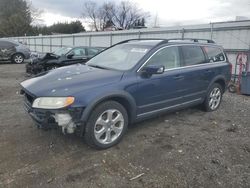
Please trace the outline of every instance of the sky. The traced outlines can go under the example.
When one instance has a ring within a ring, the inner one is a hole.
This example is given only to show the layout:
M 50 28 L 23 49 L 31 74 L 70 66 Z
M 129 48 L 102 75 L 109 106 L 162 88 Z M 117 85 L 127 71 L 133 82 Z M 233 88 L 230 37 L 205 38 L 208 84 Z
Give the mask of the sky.
M 138 7 L 145 11 L 150 13 L 150 17 L 147 21 L 147 26 L 150 27 L 157 26 L 159 27 L 178 25 L 198 24 L 222 21 L 230 21 L 235 20 L 236 16 L 246 17 L 246 18 L 250 19 L 250 0 L 152 0 L 129 0 L 136 3 Z M 83 20 L 81 15 L 83 10 L 83 5 L 85 0 L 31 0 L 33 6 L 43 11 L 41 18 L 43 20 L 43 24 L 48 25 L 52 25 L 53 23 L 78 20 L 81 20 L 86 28 L 88 28 L 88 24 Z M 109 0 L 93 0 L 99 3 L 107 2 Z M 117 2 L 121 0 L 116 0 Z

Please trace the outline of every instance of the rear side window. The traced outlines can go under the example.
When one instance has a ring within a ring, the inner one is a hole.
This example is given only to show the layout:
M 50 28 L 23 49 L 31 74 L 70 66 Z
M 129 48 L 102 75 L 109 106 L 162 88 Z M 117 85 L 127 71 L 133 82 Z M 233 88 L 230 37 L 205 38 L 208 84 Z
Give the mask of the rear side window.
M 217 47 L 209 46 L 204 46 L 203 48 L 206 53 L 208 57 L 208 62 L 213 63 L 211 62 L 216 62 L 225 61 L 225 57 L 223 52 L 221 48 Z
M 12 43 L 7 41 L 0 41 L 0 46 L 4 48 L 10 48 L 14 46 L 16 46 Z
M 200 64 L 205 62 L 205 57 L 203 52 L 200 46 L 196 46 L 188 45 L 186 46 L 182 46 L 183 59 L 184 59 L 185 66 Z

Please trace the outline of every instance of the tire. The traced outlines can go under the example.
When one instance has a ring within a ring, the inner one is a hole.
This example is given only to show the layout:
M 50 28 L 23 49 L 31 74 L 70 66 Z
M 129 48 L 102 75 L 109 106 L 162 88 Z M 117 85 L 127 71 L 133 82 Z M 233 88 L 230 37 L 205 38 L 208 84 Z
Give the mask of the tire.
M 236 89 L 237 90 L 235 85 L 234 84 L 230 84 L 228 87 L 228 91 L 231 93 L 236 93 Z
M 24 55 L 23 55 L 19 53 L 13 55 L 11 61 L 12 59 L 12 63 L 19 64 L 23 63 L 24 61 Z
M 223 90 L 221 85 L 217 83 L 214 83 L 209 89 L 206 96 L 205 100 L 203 104 L 204 108 L 204 110 L 208 112 L 217 110 L 218 109 L 220 105 L 222 100 Z
M 47 71 L 57 69 L 59 67 L 55 65 L 47 67 L 46 71 L 47 69 Z
M 114 101 L 107 101 L 100 104 L 92 111 L 90 116 L 86 124 L 84 137 L 85 141 L 88 145 L 97 149 L 105 149 L 113 146 L 120 142 L 127 129 L 128 125 L 128 117 L 127 112 L 123 106 L 119 103 Z M 113 120 L 117 118 L 119 118 L 115 121 Z

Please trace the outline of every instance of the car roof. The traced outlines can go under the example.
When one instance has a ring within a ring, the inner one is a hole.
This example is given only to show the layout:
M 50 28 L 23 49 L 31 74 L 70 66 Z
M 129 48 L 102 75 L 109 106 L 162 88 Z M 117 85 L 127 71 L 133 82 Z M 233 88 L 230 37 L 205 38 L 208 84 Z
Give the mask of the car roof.
M 4 41 L 9 42 L 16 44 L 20 44 L 19 45 L 21 44 L 17 41 L 11 39 L 7 39 L 4 38 L 0 39 L 0 41 Z

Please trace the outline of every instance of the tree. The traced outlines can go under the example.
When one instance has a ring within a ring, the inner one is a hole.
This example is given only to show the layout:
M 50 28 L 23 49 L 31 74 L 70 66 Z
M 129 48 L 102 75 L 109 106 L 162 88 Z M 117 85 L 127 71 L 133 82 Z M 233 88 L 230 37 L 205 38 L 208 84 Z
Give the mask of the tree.
M 31 34 L 36 35 L 41 34 L 45 35 L 58 34 L 71 34 L 75 33 L 84 32 L 85 30 L 85 28 L 83 27 L 81 22 L 77 20 L 78 21 L 73 21 L 69 23 L 65 22 L 66 23 L 58 23 L 54 24 L 51 26 L 33 26 L 33 33 Z
M 149 17 L 149 13 L 145 12 L 136 5 L 136 4 L 129 1 L 122 1 L 118 4 L 117 4 L 112 1 L 99 5 L 96 3 L 92 1 L 88 1 L 84 3 L 83 17 L 90 21 L 91 25 L 92 28 L 96 31 L 104 30 L 107 26 L 108 24 L 109 28 L 111 23 L 113 27 L 124 29 L 128 29 L 132 28 L 135 24 L 142 21 L 143 19 L 143 24 L 145 24 L 145 19 Z
M 28 4 L 25 0 L 1 0 L 0 3 L 0 37 L 17 36 L 22 36 L 26 34 L 31 32 L 31 26 L 32 18 L 30 8 Z
M 66 23 L 68 22 L 62 23 L 53 24 L 53 25 L 49 27 L 50 32 L 53 33 L 59 33 L 68 34 L 77 33 L 85 31 L 85 28 L 83 27 L 81 22 L 79 21 L 73 21 L 69 23 Z

